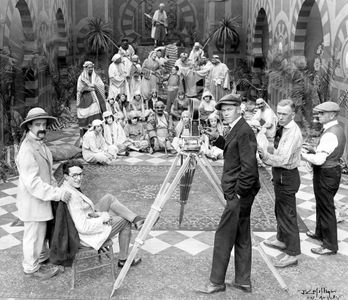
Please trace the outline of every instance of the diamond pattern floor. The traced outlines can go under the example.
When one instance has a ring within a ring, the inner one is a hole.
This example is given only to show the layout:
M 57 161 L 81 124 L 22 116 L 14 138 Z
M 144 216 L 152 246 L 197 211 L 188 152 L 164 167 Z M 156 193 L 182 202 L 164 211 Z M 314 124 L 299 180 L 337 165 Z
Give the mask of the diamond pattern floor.
M 152 254 L 165 253 L 174 251 L 186 253 L 193 256 L 199 255 L 208 251 L 212 251 L 214 232 L 190 231 L 151 231 L 141 251 L 146 251 Z M 15 205 L 18 181 L 16 177 L 5 183 L 0 183 L 0 250 L 7 249 L 21 245 L 23 227 L 19 226 L 10 226 L 17 218 L 17 210 Z M 298 212 L 306 224 L 309 229 L 314 229 L 315 223 L 315 203 L 311 179 L 311 175 L 304 167 L 300 167 L 300 171 L 302 182 L 300 190 L 297 194 L 298 208 Z M 151 155 L 142 153 L 132 152 L 129 157 L 121 157 L 118 163 L 131 165 L 136 164 L 146 165 L 171 164 L 175 157 L 168 157 L 163 153 L 155 153 Z M 339 253 L 348 257 L 348 231 L 347 222 L 338 224 Z M 262 241 L 275 236 L 275 232 L 254 232 L 255 238 L 255 246 L 258 242 L 268 255 L 272 257 L 278 257 L 282 252 L 264 246 Z M 47 143 L 50 145 L 58 145 L 68 143 L 75 144 L 78 137 L 78 129 L 76 125 L 71 126 L 73 127 L 63 129 L 65 138 Z M 308 238 L 305 234 L 301 234 L 301 247 L 303 259 L 310 258 L 318 258 L 318 256 L 310 252 L 310 249 L 317 246 L 317 242 Z M 342 183 L 335 199 L 339 205 L 348 205 L 348 185 Z M 222 160 L 212 163 L 218 165 L 222 165 Z M 114 251 L 118 253 L 118 247 L 116 246 Z M 116 239 L 114 244 L 118 245 Z M 58 162 L 55 167 L 59 166 Z

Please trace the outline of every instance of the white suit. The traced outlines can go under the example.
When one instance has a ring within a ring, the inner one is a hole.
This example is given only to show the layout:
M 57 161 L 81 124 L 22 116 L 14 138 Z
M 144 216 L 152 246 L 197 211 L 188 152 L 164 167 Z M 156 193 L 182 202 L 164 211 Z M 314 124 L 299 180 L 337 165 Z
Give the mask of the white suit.
M 52 166 L 53 164 L 52 155 L 48 147 L 42 143 L 30 132 L 28 132 L 20 147 L 16 161 L 19 173 L 19 179 L 17 197 L 18 216 L 24 223 L 23 248 L 24 259 L 23 264 L 24 272 L 28 273 L 32 273 L 39 269 L 39 260 L 41 252 L 45 250 L 43 246 L 46 233 L 46 221 L 53 219 L 51 205 L 50 201 L 58 201 L 64 198 L 64 190 L 56 186 L 56 182 L 53 175 Z

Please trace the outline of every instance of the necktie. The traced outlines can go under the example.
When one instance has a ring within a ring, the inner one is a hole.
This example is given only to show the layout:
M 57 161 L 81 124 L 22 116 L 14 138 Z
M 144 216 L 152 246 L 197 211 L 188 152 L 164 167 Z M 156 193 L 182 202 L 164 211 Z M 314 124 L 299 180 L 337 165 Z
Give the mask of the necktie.
M 283 132 L 283 128 L 285 127 L 279 125 L 278 123 L 277 125 L 274 141 L 274 148 L 277 149 Z

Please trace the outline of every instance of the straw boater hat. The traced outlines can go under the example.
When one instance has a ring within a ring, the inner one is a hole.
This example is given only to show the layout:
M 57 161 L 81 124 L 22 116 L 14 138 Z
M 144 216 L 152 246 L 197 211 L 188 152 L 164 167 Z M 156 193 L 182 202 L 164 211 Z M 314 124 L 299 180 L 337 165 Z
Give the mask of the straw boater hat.
M 226 95 L 219 100 L 215 106 L 215 109 L 220 110 L 221 110 L 221 106 L 222 104 L 235 105 L 239 105 L 241 104 L 241 100 L 240 95 L 236 94 L 229 94 L 227 95 Z
M 26 125 L 30 122 L 37 119 L 46 119 L 47 121 L 47 125 L 54 123 L 54 122 L 58 120 L 55 117 L 49 116 L 47 112 L 43 109 L 40 107 L 37 107 L 30 109 L 25 119 L 20 125 L 21 128 L 26 128 Z

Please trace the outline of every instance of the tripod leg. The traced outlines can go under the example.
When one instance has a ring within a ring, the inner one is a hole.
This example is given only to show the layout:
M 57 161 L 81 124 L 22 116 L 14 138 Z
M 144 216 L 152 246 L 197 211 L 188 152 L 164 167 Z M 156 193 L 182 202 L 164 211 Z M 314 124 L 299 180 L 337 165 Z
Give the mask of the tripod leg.
M 143 245 L 145 240 L 155 223 L 159 215 L 161 210 L 165 204 L 172 194 L 180 179 L 186 170 L 192 157 L 187 156 L 175 177 L 171 183 L 169 183 L 169 178 L 171 174 L 168 174 L 153 204 L 148 215 L 147 216 L 142 228 L 139 233 L 135 241 L 131 251 L 123 267 L 118 275 L 114 284 L 113 289 L 111 293 L 110 298 L 114 295 L 115 291 L 120 287 L 138 251 L 140 246 Z M 177 162 L 177 158 L 173 163 L 171 168 L 171 172 L 173 172 Z
M 205 164 L 205 165 L 210 172 L 213 178 L 215 183 L 220 187 L 220 185 L 221 183 L 219 178 L 215 172 L 212 166 L 204 154 L 201 159 L 202 159 L 202 160 Z
M 209 174 L 209 171 L 208 170 L 202 161 L 202 159 L 201 158 L 197 156 L 196 159 L 198 164 L 204 173 L 207 177 L 211 185 L 216 191 L 218 195 L 218 197 L 223 206 L 227 205 L 226 204 L 226 200 L 225 202 L 224 196 L 221 189 L 218 184 L 214 181 L 213 177 L 210 173 L 213 172 L 216 175 L 213 169 L 211 171 Z

